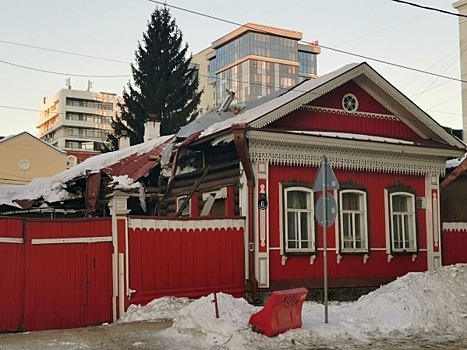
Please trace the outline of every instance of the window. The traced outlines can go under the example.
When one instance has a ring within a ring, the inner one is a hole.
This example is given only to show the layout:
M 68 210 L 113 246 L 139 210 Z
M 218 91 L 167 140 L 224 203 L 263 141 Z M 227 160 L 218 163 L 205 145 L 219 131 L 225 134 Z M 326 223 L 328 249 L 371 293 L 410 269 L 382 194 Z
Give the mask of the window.
M 415 195 L 410 193 L 402 192 L 394 192 L 390 194 L 389 202 L 390 208 L 390 227 L 391 247 L 393 252 L 413 252 L 417 250 L 416 233 L 415 202 Z
M 368 250 L 367 208 L 366 192 L 358 190 L 343 190 L 339 192 L 340 216 L 340 228 L 341 250 L 343 253 L 348 252 L 367 252 Z
M 285 251 L 289 253 L 298 252 L 314 252 L 315 250 L 314 216 L 313 199 L 313 193 L 311 189 L 303 187 L 288 187 L 284 189 L 284 241 Z
M 354 95 L 350 93 L 346 93 L 342 99 L 342 106 L 345 111 L 351 113 L 356 112 L 358 108 L 358 101 L 355 95 Z
M 185 203 L 187 196 L 182 196 L 177 198 L 177 214 L 183 204 L 184 206 L 179 216 L 182 217 L 189 217 L 190 215 L 190 200 L 189 200 Z
M 78 128 L 68 128 L 68 135 L 73 136 L 79 136 L 80 134 L 80 129 Z

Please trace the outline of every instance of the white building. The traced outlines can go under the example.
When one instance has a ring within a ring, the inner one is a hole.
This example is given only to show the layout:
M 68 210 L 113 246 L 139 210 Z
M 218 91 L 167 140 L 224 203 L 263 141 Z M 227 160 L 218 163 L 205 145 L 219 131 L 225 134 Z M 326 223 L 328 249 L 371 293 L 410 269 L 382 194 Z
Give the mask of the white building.
M 461 79 L 466 82 L 467 78 L 467 18 L 463 17 L 459 17 L 459 45 L 460 55 L 461 75 Z M 466 141 L 467 137 L 467 83 L 461 83 L 462 103 L 463 129 L 463 140 Z M 456 1 L 453 5 L 454 8 L 458 10 L 459 14 L 467 15 L 467 0 L 459 0 L 461 1 Z
M 51 98 L 44 98 L 40 119 L 37 125 L 40 139 L 61 149 L 74 150 L 101 151 L 101 144 L 106 143 L 107 135 L 112 130 L 110 125 L 111 119 L 119 112 L 117 104 L 120 97 L 113 93 L 97 92 L 68 89 L 62 89 Z

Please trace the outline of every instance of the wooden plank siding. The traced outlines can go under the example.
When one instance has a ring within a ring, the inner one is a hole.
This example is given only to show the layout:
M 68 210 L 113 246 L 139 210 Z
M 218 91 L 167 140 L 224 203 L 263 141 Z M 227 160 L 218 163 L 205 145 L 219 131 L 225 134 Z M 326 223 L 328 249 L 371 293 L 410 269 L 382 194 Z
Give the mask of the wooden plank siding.
M 416 192 L 416 196 L 425 197 L 425 177 L 383 173 L 358 172 L 334 169 L 335 174 L 340 184 L 353 184 L 367 191 L 369 246 L 370 250 L 367 261 L 364 262 L 363 254 L 347 254 L 341 253 L 342 258 L 339 263 L 335 251 L 336 246 L 335 223 L 327 231 L 328 265 L 328 275 L 330 279 L 355 278 L 367 278 L 372 277 L 393 279 L 412 271 L 424 271 L 428 270 L 427 263 L 426 215 L 424 209 L 417 209 L 417 237 L 418 251 L 415 260 L 411 254 L 394 254 L 392 259 L 388 263 L 388 255 L 386 251 L 386 238 L 384 198 L 384 189 L 398 184 L 402 184 Z M 273 285 L 275 280 L 314 279 L 323 279 L 323 251 L 322 227 L 315 222 L 317 252 L 314 262 L 310 265 L 310 255 L 302 256 L 289 256 L 284 266 L 281 262 L 280 248 L 281 235 L 279 218 L 282 214 L 277 200 L 271 200 L 269 212 L 270 222 L 270 278 Z M 280 183 L 294 183 L 312 186 L 317 172 L 317 168 L 297 167 L 270 166 L 269 199 L 279 198 Z M 316 193 L 314 200 L 316 201 L 321 193 Z
M 112 266 L 111 262 L 112 248 L 111 219 L 105 219 L 18 219 L 14 220 L 1 218 L 0 223 L 0 232 L 8 232 L 9 236 L 24 237 L 24 242 L 20 244 L 4 243 L 0 241 L 0 276 L 3 287 L 1 293 L 9 293 L 1 297 L 0 327 L 1 331 L 59 329 L 80 327 L 112 321 Z M 5 321 L 4 315 L 9 315 L 10 319 Z
M 458 228 L 448 228 L 444 227 L 442 233 L 442 257 L 443 265 L 450 265 L 460 263 L 467 263 L 467 222 L 458 222 L 456 223 L 446 223 L 448 227 L 448 225 L 458 226 Z
M 224 292 L 239 297 L 244 295 L 244 228 L 232 227 L 224 227 L 214 228 L 210 227 L 190 229 L 185 227 L 175 228 L 164 228 L 163 219 L 144 219 L 155 222 L 151 228 L 145 227 L 129 228 L 129 287 L 133 291 L 129 304 L 145 304 L 157 297 L 168 296 L 198 298 L 214 292 Z
M 23 220 L 19 219 L 8 219 L 0 218 L 0 314 L 0 332 L 7 331 L 17 331 L 23 329 L 24 295 L 24 274 L 25 268 L 24 261 L 25 247 L 23 239 Z
M 287 117 L 275 121 L 271 126 L 287 129 L 319 131 L 342 132 L 370 135 L 408 140 L 417 140 L 421 137 L 415 133 L 415 131 L 401 121 L 394 118 L 381 118 L 376 115 L 392 115 L 392 113 L 385 108 L 354 82 L 349 82 L 337 88 L 331 92 L 311 102 L 311 106 L 316 107 L 312 109 L 305 107 L 290 113 Z M 361 116 L 345 113 L 337 113 L 328 109 L 342 110 L 341 99 L 344 94 L 350 91 L 359 99 L 359 111 L 363 111 L 369 116 L 363 119 Z

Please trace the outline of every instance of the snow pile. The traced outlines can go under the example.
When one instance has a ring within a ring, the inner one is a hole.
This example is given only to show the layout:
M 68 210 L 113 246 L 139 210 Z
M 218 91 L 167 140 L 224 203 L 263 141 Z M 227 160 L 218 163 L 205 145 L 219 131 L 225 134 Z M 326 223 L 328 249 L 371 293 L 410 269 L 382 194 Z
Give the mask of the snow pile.
M 429 272 L 410 273 L 353 302 L 346 303 L 330 302 L 328 306 L 328 323 L 325 323 L 325 306 L 315 302 L 305 302 L 302 311 L 302 328 L 291 330 L 272 338 L 253 332 L 248 324 L 250 316 L 262 308 L 250 305 L 243 298 L 234 298 L 227 294 L 217 293 L 219 318 L 216 318 L 213 294 L 190 303 L 186 299 L 164 298 L 156 300 L 144 307 L 133 308 L 128 311 L 127 320 L 151 320 L 158 317 L 168 308 L 176 312 L 172 328 L 162 331 L 161 335 L 182 343 L 210 348 L 217 347 L 224 349 L 292 349 L 298 347 L 319 346 L 341 348 L 350 344 L 362 345 L 389 338 L 416 337 L 438 341 L 444 337 L 463 337 L 467 326 L 467 264 L 452 265 Z M 131 315 L 137 313 L 138 317 Z
M 422 273 L 410 273 L 385 286 L 359 299 L 351 308 L 356 314 L 365 313 L 369 321 L 378 325 L 378 330 L 383 333 L 398 331 L 410 332 L 448 334 L 461 332 L 467 328 L 467 265 L 459 264 L 440 268 L 433 271 Z
M 120 322 L 148 321 L 147 320 L 155 321 L 172 320 L 179 314 L 180 310 L 190 304 L 190 300 L 187 298 L 163 297 L 162 298 L 156 299 L 152 301 L 143 307 L 140 305 L 130 305 L 124 316 L 117 321 Z
M 180 310 L 180 314 L 175 318 L 172 330 L 176 334 L 197 334 L 202 340 L 202 342 L 208 345 L 222 345 L 231 340 L 234 335 L 237 339 L 233 342 L 238 345 L 243 343 L 243 339 L 238 332 L 242 330 L 249 330 L 248 321 L 251 314 L 258 309 L 251 305 L 243 298 L 235 298 L 227 294 L 221 293 L 216 293 L 218 305 L 219 318 L 216 318 L 214 298 L 214 294 L 198 299 L 186 307 Z

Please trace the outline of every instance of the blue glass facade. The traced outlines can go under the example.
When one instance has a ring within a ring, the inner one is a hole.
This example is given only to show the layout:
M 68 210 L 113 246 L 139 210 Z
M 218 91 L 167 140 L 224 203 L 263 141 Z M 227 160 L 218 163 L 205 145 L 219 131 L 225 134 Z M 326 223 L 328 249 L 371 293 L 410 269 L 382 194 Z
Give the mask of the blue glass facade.
M 209 62 L 209 77 L 208 82 L 216 85 L 216 104 L 220 106 L 226 95 L 226 89 L 234 91 L 237 102 L 249 101 L 269 94 L 281 88 L 292 86 L 304 78 L 309 78 L 316 74 L 317 56 L 316 52 L 301 51 L 298 40 L 285 37 L 250 31 L 216 48 L 215 56 Z

